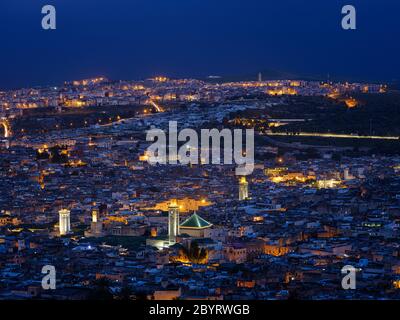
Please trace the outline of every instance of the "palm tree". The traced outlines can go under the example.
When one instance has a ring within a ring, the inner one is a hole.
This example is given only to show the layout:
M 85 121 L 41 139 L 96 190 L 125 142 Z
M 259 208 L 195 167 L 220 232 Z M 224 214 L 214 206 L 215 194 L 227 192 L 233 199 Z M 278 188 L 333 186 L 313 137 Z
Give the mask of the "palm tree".
M 184 256 L 193 263 L 200 264 L 202 264 L 207 263 L 208 259 L 208 254 L 207 250 L 203 248 L 201 250 L 198 245 L 198 244 L 195 240 L 191 245 L 189 250 L 186 248 L 182 248 L 181 253 Z

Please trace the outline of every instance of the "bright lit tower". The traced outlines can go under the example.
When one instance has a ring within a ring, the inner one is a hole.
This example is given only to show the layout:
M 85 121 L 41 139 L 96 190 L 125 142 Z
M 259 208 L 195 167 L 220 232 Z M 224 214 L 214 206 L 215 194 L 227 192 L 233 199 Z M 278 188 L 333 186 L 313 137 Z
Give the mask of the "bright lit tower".
M 70 228 L 70 211 L 66 209 L 63 209 L 59 211 L 59 231 L 61 236 L 69 233 L 71 229 Z
M 99 212 L 97 208 L 94 208 L 92 211 L 92 221 L 93 223 L 97 223 L 98 221 L 99 216 Z
M 179 235 L 179 207 L 176 200 L 174 198 L 170 203 L 168 207 L 169 212 L 168 227 L 168 235 L 170 244 L 172 244 L 176 242 L 176 236 Z
M 245 200 L 249 198 L 248 189 L 248 183 L 245 176 L 242 176 L 239 181 L 239 200 L 241 201 Z
M 103 224 L 101 220 L 100 222 L 100 217 L 99 210 L 96 208 L 95 207 L 92 211 L 92 217 L 91 230 L 91 234 L 94 236 L 101 236 L 103 233 Z

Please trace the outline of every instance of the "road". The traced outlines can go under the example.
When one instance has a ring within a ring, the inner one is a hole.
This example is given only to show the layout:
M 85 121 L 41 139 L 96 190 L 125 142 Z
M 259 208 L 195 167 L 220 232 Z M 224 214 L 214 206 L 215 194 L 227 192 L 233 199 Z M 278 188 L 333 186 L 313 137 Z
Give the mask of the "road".
M 385 140 L 400 140 L 400 137 L 396 136 L 362 136 L 347 134 L 324 133 L 298 133 L 291 135 L 292 134 L 282 133 L 269 133 L 266 135 L 271 136 L 295 136 L 314 137 L 331 138 L 360 139 L 364 139 Z

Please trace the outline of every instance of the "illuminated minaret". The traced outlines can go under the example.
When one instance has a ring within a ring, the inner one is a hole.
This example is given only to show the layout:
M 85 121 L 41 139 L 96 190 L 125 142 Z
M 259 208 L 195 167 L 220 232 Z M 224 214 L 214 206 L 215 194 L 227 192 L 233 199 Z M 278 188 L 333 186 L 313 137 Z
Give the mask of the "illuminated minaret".
M 249 196 L 248 191 L 248 183 L 245 176 L 242 176 L 239 181 L 239 200 L 242 201 L 248 199 Z
M 176 236 L 179 235 L 179 207 L 176 200 L 174 198 L 170 203 L 168 207 L 169 212 L 168 227 L 168 233 L 169 243 L 173 245 L 176 241 Z
M 61 236 L 64 235 L 68 234 L 70 231 L 70 211 L 66 209 L 63 209 L 59 211 L 59 231 Z
M 101 221 L 100 222 L 100 217 L 99 210 L 96 208 L 95 207 L 92 211 L 92 217 L 91 230 L 91 234 L 94 236 L 101 236 L 103 231 L 103 225 Z
M 262 82 L 262 74 L 263 73 L 259 72 L 258 77 L 258 82 Z
M 96 208 L 92 210 L 92 221 L 93 223 L 97 223 L 98 221 L 99 215 L 98 208 L 97 210 Z

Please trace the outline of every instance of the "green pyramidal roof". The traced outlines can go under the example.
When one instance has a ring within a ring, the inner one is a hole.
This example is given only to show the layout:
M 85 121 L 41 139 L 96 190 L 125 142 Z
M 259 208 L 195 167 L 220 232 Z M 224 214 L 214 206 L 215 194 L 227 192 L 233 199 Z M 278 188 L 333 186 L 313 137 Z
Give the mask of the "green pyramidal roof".
M 182 228 L 194 228 L 199 229 L 208 228 L 212 226 L 212 224 L 207 221 L 199 216 L 195 213 L 193 215 L 183 222 L 180 226 Z

